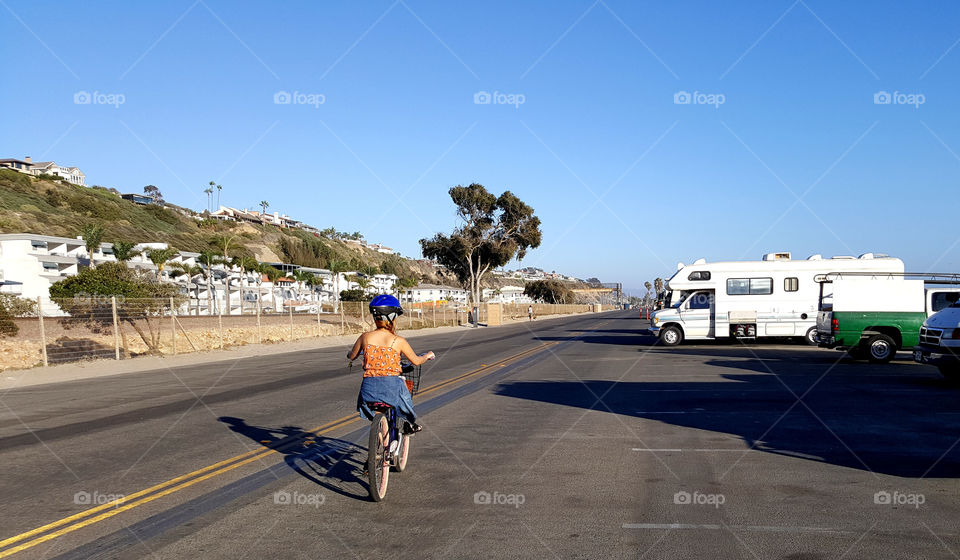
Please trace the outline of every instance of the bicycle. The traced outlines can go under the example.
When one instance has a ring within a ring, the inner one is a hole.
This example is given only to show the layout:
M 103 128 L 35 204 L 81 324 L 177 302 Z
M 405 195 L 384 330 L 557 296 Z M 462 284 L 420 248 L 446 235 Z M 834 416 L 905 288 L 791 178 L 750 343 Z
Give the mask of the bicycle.
M 399 473 L 405 470 L 408 462 L 410 446 L 410 436 L 404 433 L 400 425 L 402 421 L 393 406 L 382 402 L 369 402 L 368 405 L 375 413 L 370 429 L 368 443 L 367 473 L 369 485 L 369 492 L 373 501 L 380 502 L 385 498 L 391 467 Z M 408 363 L 402 366 L 401 373 L 412 396 L 419 391 L 422 366 L 414 366 Z

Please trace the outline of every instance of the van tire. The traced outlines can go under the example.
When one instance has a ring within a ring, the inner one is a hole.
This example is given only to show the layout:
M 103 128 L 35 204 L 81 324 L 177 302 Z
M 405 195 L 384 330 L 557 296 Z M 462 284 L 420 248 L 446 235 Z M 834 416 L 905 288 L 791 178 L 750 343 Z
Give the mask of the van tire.
M 807 344 L 811 346 L 818 346 L 819 343 L 817 338 L 818 334 L 818 331 L 816 327 L 810 327 L 805 334 L 804 339 Z
M 677 346 L 683 341 L 683 334 L 681 329 L 675 326 L 669 326 L 662 329 L 660 335 L 660 341 L 666 346 Z
M 889 336 L 882 334 L 878 334 L 869 338 L 866 343 L 867 357 L 871 363 L 880 364 L 884 364 L 889 362 L 895 357 L 897 350 L 897 346 L 894 340 Z

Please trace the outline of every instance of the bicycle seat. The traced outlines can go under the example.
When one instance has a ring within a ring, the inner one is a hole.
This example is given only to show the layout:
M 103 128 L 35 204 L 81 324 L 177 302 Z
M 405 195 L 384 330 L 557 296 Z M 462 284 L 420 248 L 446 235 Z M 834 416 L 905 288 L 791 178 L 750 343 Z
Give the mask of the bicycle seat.
M 384 410 L 393 408 L 393 406 L 389 404 L 377 401 L 378 402 L 369 402 L 365 403 L 372 409 L 377 410 Z

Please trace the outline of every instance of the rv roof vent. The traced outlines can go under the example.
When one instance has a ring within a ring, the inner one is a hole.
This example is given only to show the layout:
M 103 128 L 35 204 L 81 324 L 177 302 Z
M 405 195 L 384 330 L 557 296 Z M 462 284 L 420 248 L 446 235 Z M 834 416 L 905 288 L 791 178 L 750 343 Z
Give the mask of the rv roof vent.
M 823 258 L 821 254 L 815 254 L 810 256 L 807 260 L 810 261 L 818 261 L 823 259 Z
M 700 258 L 693 262 L 693 265 L 697 265 L 706 264 L 706 260 L 704 258 Z
M 861 259 L 874 259 L 875 256 L 874 253 L 865 253 L 861 255 L 858 257 Z
M 769 253 L 764 255 L 762 261 L 774 261 L 791 260 L 791 252 L 778 252 L 776 253 Z
M 843 260 L 847 260 L 854 259 L 857 257 L 842 255 L 838 256 L 833 256 L 832 259 Z
M 890 256 L 888 254 L 884 253 L 874 253 L 874 257 L 877 258 L 890 258 Z

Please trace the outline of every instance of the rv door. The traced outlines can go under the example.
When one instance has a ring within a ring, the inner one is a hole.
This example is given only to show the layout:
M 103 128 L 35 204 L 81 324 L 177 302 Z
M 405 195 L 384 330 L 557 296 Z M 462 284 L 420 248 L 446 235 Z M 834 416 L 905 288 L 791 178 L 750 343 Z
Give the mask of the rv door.
M 711 338 L 715 336 L 715 300 L 713 291 L 698 291 L 693 293 L 680 305 L 680 310 L 685 332 L 686 338 Z

